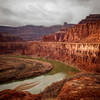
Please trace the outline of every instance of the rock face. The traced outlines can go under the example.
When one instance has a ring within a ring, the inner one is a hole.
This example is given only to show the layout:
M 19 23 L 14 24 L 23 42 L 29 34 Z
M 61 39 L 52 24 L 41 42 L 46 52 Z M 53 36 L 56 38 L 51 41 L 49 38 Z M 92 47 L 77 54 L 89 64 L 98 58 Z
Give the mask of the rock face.
M 90 15 L 85 18 L 87 19 L 83 19 L 83 20 L 79 22 L 79 24 L 90 23 L 95 23 L 95 21 L 100 21 L 100 14 L 90 14 Z
M 51 34 L 47 36 L 43 36 L 42 40 L 45 42 L 59 42 L 63 41 L 65 34 L 66 31 L 67 33 L 67 28 L 61 28 L 60 31 L 56 32 L 55 34 Z
M 0 100 L 41 100 L 41 95 L 33 95 L 28 92 L 24 91 L 26 92 L 17 91 L 15 90 L 4 90 L 0 92 Z
M 75 77 L 71 80 L 66 82 L 63 87 L 60 93 L 57 98 L 57 100 L 99 100 L 100 98 L 100 75 L 92 74 L 82 74 L 80 75 L 79 75 Z
M 26 47 L 27 47 L 28 43 L 26 42 L 0 42 L 0 54 L 21 54 Z
M 95 74 L 85 73 L 81 73 L 79 74 L 78 74 L 72 77 L 68 78 L 65 79 L 58 82 L 54 83 L 50 86 L 49 86 L 43 91 L 42 95 L 42 99 L 45 100 L 45 99 L 47 100 L 49 98 L 57 98 L 53 100 L 99 100 L 100 98 L 100 90 L 99 92 L 100 86 L 100 74 Z
M 69 28 L 66 23 L 65 23 L 63 27 L 57 32 L 56 32 L 53 34 L 43 36 L 42 41 L 49 42 L 59 42 L 63 41 L 65 34 Z
M 5 33 L 0 33 L 0 42 L 19 42 L 23 41 L 23 39 L 19 37 L 10 35 Z
M 43 37 L 43 41 L 61 41 L 64 42 L 62 41 L 69 42 L 75 42 L 73 43 L 77 42 L 81 42 L 81 40 L 85 40 L 83 41 L 86 42 L 85 39 L 86 38 L 90 37 L 89 36 L 89 35 L 93 35 L 94 34 L 99 35 L 100 33 L 100 14 L 92 14 L 94 15 L 87 16 L 86 19 L 83 20 L 78 24 L 72 27 L 67 30 L 66 29 L 66 28 L 63 29 L 63 33 L 61 28 L 60 32 L 59 30 L 57 35 L 57 33 L 56 33 L 53 35 Z M 98 39 L 100 40 L 99 37 Z M 93 41 L 96 42 L 98 41 Z
M 28 43 L 25 42 L 21 43 L 1 43 L 0 46 L 0 53 L 3 54 L 9 54 L 7 53 L 14 54 L 31 55 L 38 57 L 44 57 L 58 60 L 71 64 L 73 64 L 82 70 L 84 70 L 92 72 L 96 72 L 100 73 L 100 43 L 74 43 L 58 42 L 26 42 Z
M 62 88 L 67 80 L 68 79 L 64 79 L 62 80 L 57 82 L 52 84 L 52 85 L 49 86 L 45 88 L 45 90 L 41 93 L 42 97 L 42 100 L 48 100 L 48 98 L 56 98 L 59 94 Z
M 64 37 L 64 40 L 62 41 L 71 42 L 79 42 L 83 39 L 84 39 L 90 35 L 93 34 L 99 34 L 100 32 L 100 21 L 95 22 L 97 23 L 91 23 L 79 24 L 75 26 L 67 31 Z
M 99 43 L 74 43 L 58 42 L 39 42 L 41 43 L 37 42 L 31 42 L 29 46 L 24 50 L 24 54 L 28 55 L 32 55 L 40 57 L 47 57 L 49 58 L 58 60 L 69 63 L 69 64 L 73 64 L 79 68 L 83 70 L 94 72 L 100 72 L 100 45 Z
M 89 36 L 79 42 L 83 43 L 100 43 L 100 34 L 90 34 Z

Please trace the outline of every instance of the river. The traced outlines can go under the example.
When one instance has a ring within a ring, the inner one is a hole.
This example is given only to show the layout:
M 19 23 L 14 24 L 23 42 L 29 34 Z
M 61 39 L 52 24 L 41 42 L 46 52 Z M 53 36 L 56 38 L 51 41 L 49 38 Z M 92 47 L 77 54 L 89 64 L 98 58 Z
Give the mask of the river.
M 25 89 L 33 94 L 36 94 L 41 92 L 48 86 L 54 82 L 60 81 L 61 80 L 65 78 L 66 76 L 66 74 L 62 73 L 56 73 L 58 74 L 50 75 L 42 75 L 35 78 L 33 78 L 21 81 L 13 82 L 5 84 L 0 85 L 0 91 L 6 89 L 13 89 L 18 86 L 22 84 L 23 84 L 23 87 L 25 83 L 29 83 L 31 85 L 32 82 L 34 85 L 35 81 L 37 83 L 39 83 L 35 86 L 30 87 L 32 88 L 27 89 Z
M 9 83 L 1 84 L 0 87 L 0 91 L 6 89 L 15 89 L 17 87 L 21 87 L 17 90 L 21 90 L 22 88 L 22 90 L 31 92 L 32 94 L 36 94 L 42 92 L 45 88 L 53 83 L 61 80 L 69 76 L 69 73 L 77 73 L 80 71 L 74 67 L 72 67 L 63 63 L 59 62 L 60 61 L 50 60 L 46 60 L 40 59 L 43 61 L 49 62 L 50 63 L 54 66 L 53 70 L 46 74 L 35 77 L 36 78 L 31 78 L 20 81 L 17 81 Z M 34 84 L 38 84 L 36 85 L 34 87 Z

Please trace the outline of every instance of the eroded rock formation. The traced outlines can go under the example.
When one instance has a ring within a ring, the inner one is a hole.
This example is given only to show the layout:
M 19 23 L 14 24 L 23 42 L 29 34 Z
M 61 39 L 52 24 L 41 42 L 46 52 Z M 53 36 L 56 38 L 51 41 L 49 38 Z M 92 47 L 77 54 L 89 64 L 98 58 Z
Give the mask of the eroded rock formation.
M 21 54 L 26 47 L 27 47 L 28 43 L 29 42 L 0 42 L 0 54 Z
M 100 44 L 92 43 L 74 43 L 58 42 L 39 42 L 41 43 L 37 42 L 37 43 L 32 42 L 27 48 L 24 52 L 24 54 L 28 55 L 32 55 L 41 57 L 45 57 L 54 59 L 69 63 L 69 64 L 73 64 L 77 66 L 81 69 L 83 69 L 89 71 L 100 72 L 100 66 L 99 68 L 100 64 Z
M 90 15 L 85 18 L 87 19 L 83 19 L 83 20 L 79 22 L 79 24 L 90 23 L 95 23 L 95 21 L 100 21 L 100 14 L 90 14 Z
M 6 43 L 2 44 L 0 48 L 1 54 L 9 53 L 18 54 L 18 53 L 24 55 L 31 55 L 39 57 L 43 57 L 59 60 L 70 64 L 74 64 L 75 65 L 81 69 L 83 69 L 89 71 L 100 72 L 100 44 L 98 43 L 74 43 L 58 42 L 28 42 L 30 43 L 25 44 L 27 43 L 18 43 L 20 44 L 12 43 Z
M 66 33 L 69 28 L 65 26 L 67 25 L 63 24 L 65 25 L 57 32 L 56 32 L 53 34 L 43 36 L 42 41 L 47 42 L 58 42 L 56 41 L 60 42 L 64 40 L 65 33 Z
M 80 22 L 80 23 L 72 27 L 67 30 L 66 29 L 65 27 L 62 32 L 62 30 L 61 30 L 57 32 L 53 35 L 43 37 L 43 41 L 60 41 L 64 42 L 62 41 L 69 42 L 81 42 L 81 40 L 85 40 L 83 41 L 86 42 L 85 39 L 86 38 L 90 35 L 97 34 L 99 37 L 100 31 L 100 14 L 92 14 L 94 15 L 87 16 L 86 19 L 85 19 L 81 21 Z M 96 40 L 93 42 L 98 42 Z M 99 43 L 100 43 L 100 39 L 98 38 L 99 39 Z M 90 42 L 91 44 L 91 41 Z
M 83 39 L 84 39 L 90 35 L 93 34 L 99 34 L 100 32 L 100 21 L 96 21 L 98 22 L 92 23 L 93 22 L 89 23 L 79 24 L 69 29 L 66 33 L 64 37 L 64 40 L 62 41 L 71 42 L 79 42 Z
M 84 74 L 78 75 L 71 80 L 66 82 L 63 87 L 60 93 L 57 98 L 57 100 L 99 100 L 100 98 L 100 75 L 93 74 L 89 74 L 88 73 Z
M 5 33 L 0 33 L 0 42 L 19 42 L 23 41 L 23 39 L 19 37 Z
M 10 90 L 4 90 L 0 92 L 0 100 L 41 100 L 41 95 L 33 95 L 30 93 L 26 91 L 25 92 L 13 90 L 8 89 Z

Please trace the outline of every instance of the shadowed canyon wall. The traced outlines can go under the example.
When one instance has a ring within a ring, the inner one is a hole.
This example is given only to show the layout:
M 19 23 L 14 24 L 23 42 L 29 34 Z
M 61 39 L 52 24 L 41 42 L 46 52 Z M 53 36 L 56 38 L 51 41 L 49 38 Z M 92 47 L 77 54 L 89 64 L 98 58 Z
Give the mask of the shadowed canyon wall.
M 22 54 L 23 50 L 27 47 L 28 42 L 0 42 L 0 54 Z

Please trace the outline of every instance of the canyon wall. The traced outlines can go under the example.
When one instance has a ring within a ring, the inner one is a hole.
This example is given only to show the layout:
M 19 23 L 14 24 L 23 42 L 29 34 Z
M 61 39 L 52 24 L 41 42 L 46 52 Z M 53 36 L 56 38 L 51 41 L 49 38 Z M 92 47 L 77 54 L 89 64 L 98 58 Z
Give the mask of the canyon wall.
M 92 23 L 79 24 L 69 29 L 66 33 L 64 37 L 64 40 L 62 41 L 71 42 L 81 42 L 81 40 L 82 40 L 93 34 L 99 34 L 100 32 L 100 22 L 99 21 L 94 23 L 90 22 Z
M 40 57 L 50 58 L 58 60 L 69 63 L 69 64 L 73 64 L 77 66 L 81 69 L 81 68 L 85 70 L 93 71 L 95 67 L 95 71 L 97 72 L 98 71 L 99 73 L 100 69 L 100 44 L 98 43 L 74 43 L 58 42 L 32 42 L 32 44 L 31 42 L 24 51 L 23 54 L 32 55 Z
M 89 42 L 90 44 L 93 38 L 95 40 L 92 42 L 98 42 L 98 40 L 100 44 L 100 38 L 97 37 L 100 37 L 100 14 L 92 14 L 94 15 L 90 15 L 85 18 L 87 19 L 83 19 L 83 20 L 78 23 L 80 24 L 75 25 L 72 27 L 66 30 L 66 28 L 62 29 L 64 30 L 61 29 L 61 30 L 57 32 L 52 35 L 48 35 L 44 37 L 43 36 L 43 41 L 47 42 L 50 41 L 55 41 L 56 43 L 56 41 L 60 42 L 58 41 L 63 42 L 72 42 L 76 43 L 74 42 L 80 43 L 81 41 L 86 43 L 87 41 Z M 90 39 L 91 36 L 91 40 L 89 40 L 88 39 L 88 38 Z M 87 39 L 87 40 L 86 42 L 85 39 Z M 94 38 L 96 37 L 97 39 Z M 94 35 L 95 34 L 97 35 Z
M 0 42 L 0 54 L 22 54 L 23 50 L 27 47 L 28 43 L 29 42 Z
M 43 36 L 42 41 L 47 42 L 62 42 L 64 39 L 65 33 L 67 32 L 68 28 L 67 27 L 63 27 L 57 32 L 56 32 L 53 34 Z
M 0 32 L 0 42 L 19 42 L 23 41 L 23 39 L 17 36 L 12 35 L 4 33 L 1 34 Z
M 85 70 L 99 72 L 100 70 L 100 43 L 74 43 L 58 42 L 26 42 L 28 43 L 24 42 L 18 43 L 14 42 L 16 43 L 12 43 L 8 42 L 10 43 L 1 43 L 0 46 L 0 54 L 17 54 L 28 55 L 32 55 L 38 57 L 45 57 L 47 59 L 49 58 L 58 60 L 71 64 L 73 64 L 81 69 L 84 69 Z

